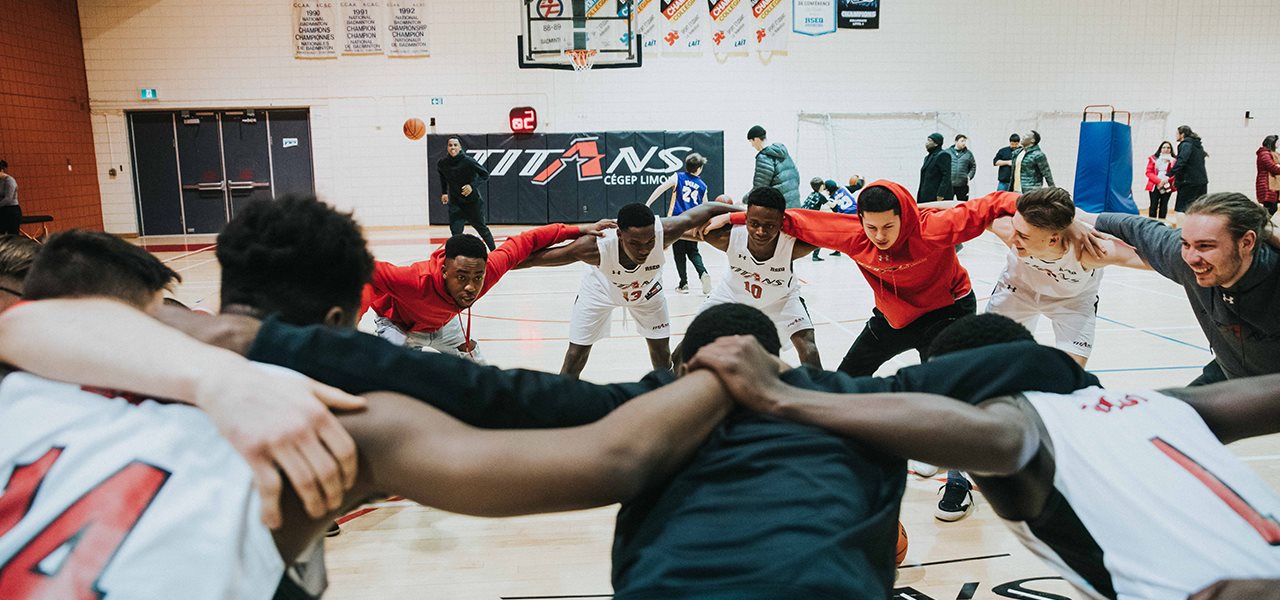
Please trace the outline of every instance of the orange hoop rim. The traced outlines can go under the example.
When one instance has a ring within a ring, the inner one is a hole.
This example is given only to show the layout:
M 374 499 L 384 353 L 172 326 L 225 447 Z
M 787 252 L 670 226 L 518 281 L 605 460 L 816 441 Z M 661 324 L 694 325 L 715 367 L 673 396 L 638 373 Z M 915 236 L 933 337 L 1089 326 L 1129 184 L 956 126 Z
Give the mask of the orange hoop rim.
M 583 71 L 590 70 L 593 65 L 594 59 L 599 51 L 592 49 L 569 49 L 562 52 L 570 59 L 570 63 L 573 67 L 575 71 Z

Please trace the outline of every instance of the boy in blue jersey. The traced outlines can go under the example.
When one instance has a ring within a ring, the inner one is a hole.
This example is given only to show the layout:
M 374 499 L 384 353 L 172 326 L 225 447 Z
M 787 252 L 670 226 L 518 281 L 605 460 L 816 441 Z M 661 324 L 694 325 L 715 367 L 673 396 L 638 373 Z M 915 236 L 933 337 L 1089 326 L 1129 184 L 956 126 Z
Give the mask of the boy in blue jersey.
M 677 216 L 688 210 L 704 203 L 707 197 L 708 187 L 699 176 L 707 162 L 706 158 L 697 153 L 691 153 L 685 157 L 685 170 L 673 175 L 653 191 L 645 205 L 650 205 L 669 189 L 672 193 L 668 217 Z M 711 287 L 711 280 L 705 267 L 696 241 L 680 239 L 672 245 L 674 260 L 679 279 L 677 292 L 688 294 L 688 284 L 685 260 L 691 262 L 699 276 L 703 295 L 709 294 Z
M 823 194 L 824 186 L 829 183 L 834 185 L 834 182 L 829 180 L 825 182 L 821 177 L 813 177 L 810 182 L 812 193 L 806 197 L 802 208 L 810 210 L 820 210 L 832 200 Z M 821 248 L 815 248 L 811 256 L 811 260 L 816 262 L 825 261 L 819 255 Z M 826 188 L 828 191 L 832 188 L 828 187 Z

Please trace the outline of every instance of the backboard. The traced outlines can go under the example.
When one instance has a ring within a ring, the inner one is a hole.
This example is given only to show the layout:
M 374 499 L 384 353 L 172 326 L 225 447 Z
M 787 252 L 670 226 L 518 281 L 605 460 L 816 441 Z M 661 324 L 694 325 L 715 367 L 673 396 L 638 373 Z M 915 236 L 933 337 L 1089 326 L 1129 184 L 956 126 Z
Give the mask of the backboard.
M 520 68 L 533 69 L 575 69 L 571 50 L 595 51 L 591 58 L 593 63 L 592 68 L 636 68 L 643 65 L 639 36 L 634 30 L 634 9 L 636 0 L 521 0 L 523 5 L 521 21 L 522 33 L 517 36 L 518 63 Z

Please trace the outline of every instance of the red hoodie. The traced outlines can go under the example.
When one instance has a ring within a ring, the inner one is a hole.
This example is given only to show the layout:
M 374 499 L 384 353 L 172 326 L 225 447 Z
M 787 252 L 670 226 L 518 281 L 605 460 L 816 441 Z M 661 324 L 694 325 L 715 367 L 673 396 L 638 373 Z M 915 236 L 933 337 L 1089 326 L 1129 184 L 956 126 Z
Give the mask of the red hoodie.
M 909 192 L 897 183 L 881 180 L 867 185 L 887 187 L 901 202 L 901 222 L 899 235 L 893 246 L 884 251 L 877 249 L 864 232 L 858 216 L 798 209 L 786 210 L 782 231 L 810 244 L 844 253 L 855 261 L 875 294 L 875 304 L 893 328 L 903 328 L 924 314 L 951 305 L 972 290 L 967 271 L 959 263 L 954 246 L 979 236 L 994 219 L 1015 214 L 1018 193 L 996 192 L 945 210 L 926 208 L 921 210 Z M 734 224 L 745 224 L 745 213 L 733 213 L 731 219 Z
M 376 260 L 371 281 L 364 289 L 360 314 L 369 308 L 407 330 L 417 332 L 435 332 L 462 311 L 446 291 L 442 275 L 445 250 L 443 244 L 427 259 L 403 267 Z M 526 231 L 510 238 L 488 254 L 484 284 L 477 297 L 477 301 L 498 282 L 504 274 L 528 258 L 534 251 L 581 236 L 578 226 L 551 224 Z

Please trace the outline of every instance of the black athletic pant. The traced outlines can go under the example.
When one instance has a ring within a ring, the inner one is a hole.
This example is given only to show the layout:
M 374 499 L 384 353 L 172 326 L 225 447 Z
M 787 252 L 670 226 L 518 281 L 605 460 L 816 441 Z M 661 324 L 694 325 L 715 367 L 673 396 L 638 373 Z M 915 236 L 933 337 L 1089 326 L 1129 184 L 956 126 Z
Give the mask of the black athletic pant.
M 20 205 L 15 205 L 0 207 L 0 234 L 19 235 L 22 216 Z
M 1167 210 L 1172 191 L 1161 192 L 1156 190 L 1149 191 L 1150 202 L 1148 212 L 1149 217 L 1163 219 L 1167 217 Z
M 960 318 L 976 313 L 976 296 L 971 292 L 950 305 L 927 313 L 901 329 L 893 328 L 878 308 L 873 309 L 873 314 L 843 359 L 838 370 L 852 376 L 868 376 L 874 374 L 877 369 L 893 357 L 913 348 L 918 351 L 922 362 L 928 359 L 928 349 L 939 332 Z
M 1207 194 L 1207 184 L 1205 185 L 1179 185 L 1177 192 L 1177 197 L 1175 203 L 1175 211 L 1180 212 L 1186 212 L 1187 209 L 1194 201 Z
M 484 221 L 483 200 L 467 201 L 460 201 L 451 198 L 448 205 L 449 222 L 451 234 L 456 235 L 463 232 L 465 224 L 470 224 L 477 232 L 491 251 L 496 248 L 492 234 Z
M 1202 373 L 1194 380 L 1187 385 L 1187 387 L 1194 387 L 1208 385 L 1215 383 L 1226 381 L 1227 377 L 1225 373 L 1215 359 L 1210 362 L 1202 369 Z
M 692 263 L 699 277 L 707 273 L 696 241 L 680 239 L 674 242 L 672 246 L 676 268 L 679 278 L 679 286 L 683 287 L 688 284 L 686 266 L 685 262 L 686 258 Z
M 953 185 L 953 192 L 956 200 L 961 201 L 968 201 L 970 190 L 967 181 L 965 184 L 959 185 Z
M 1273 202 L 1263 203 L 1263 207 L 1267 210 L 1270 215 L 1274 216 L 1277 211 L 1277 203 Z

